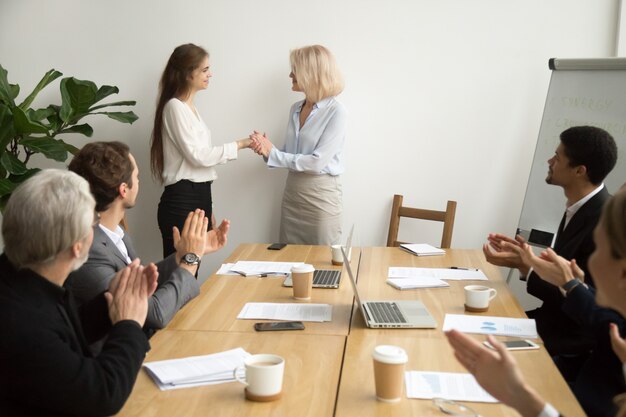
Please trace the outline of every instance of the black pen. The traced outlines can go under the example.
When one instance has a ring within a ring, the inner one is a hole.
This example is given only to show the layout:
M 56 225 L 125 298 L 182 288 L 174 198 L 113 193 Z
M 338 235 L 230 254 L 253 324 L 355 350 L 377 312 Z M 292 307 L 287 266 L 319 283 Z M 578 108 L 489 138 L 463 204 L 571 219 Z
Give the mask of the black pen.
M 478 271 L 478 269 L 476 268 L 468 268 L 453 266 L 452 266 L 448 268 L 450 269 L 459 270 L 474 271 Z

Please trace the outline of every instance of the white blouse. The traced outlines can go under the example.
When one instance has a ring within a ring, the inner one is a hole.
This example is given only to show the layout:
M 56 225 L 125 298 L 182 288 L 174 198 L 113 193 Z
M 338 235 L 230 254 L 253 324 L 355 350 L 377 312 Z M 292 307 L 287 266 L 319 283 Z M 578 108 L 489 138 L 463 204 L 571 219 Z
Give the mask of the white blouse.
M 237 143 L 233 142 L 217 146 L 212 146 L 211 132 L 200 116 L 195 114 L 189 106 L 174 97 L 165 104 L 163 112 L 163 141 L 164 163 L 163 177 L 164 185 L 170 185 L 184 179 L 194 182 L 201 182 L 212 181 L 218 177 L 214 166 L 237 158 Z

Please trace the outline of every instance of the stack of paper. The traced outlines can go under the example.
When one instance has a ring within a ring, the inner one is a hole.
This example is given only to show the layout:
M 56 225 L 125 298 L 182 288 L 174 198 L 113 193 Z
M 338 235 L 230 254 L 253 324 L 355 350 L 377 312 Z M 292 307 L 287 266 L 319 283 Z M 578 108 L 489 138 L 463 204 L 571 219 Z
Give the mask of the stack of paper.
M 244 276 L 257 276 L 280 275 L 289 275 L 291 271 L 292 267 L 303 264 L 303 262 L 279 262 L 257 261 L 239 261 L 230 267 L 230 272 L 231 271 Z
M 430 277 L 422 277 L 420 278 L 391 278 L 387 279 L 387 283 L 393 287 L 402 290 L 426 288 L 449 287 L 449 284 L 439 279 Z
M 400 248 L 405 250 L 415 255 L 420 256 L 445 255 L 445 252 L 443 249 L 437 248 L 428 244 L 401 244 Z
M 487 278 L 481 270 L 456 267 L 452 268 L 426 268 L 404 267 L 389 267 L 388 272 L 388 278 L 395 278 L 431 279 L 446 280 L 487 280 Z
M 237 348 L 231 350 L 209 355 L 189 357 L 180 359 L 167 360 L 145 363 L 144 366 L 157 385 L 162 390 L 167 390 L 222 383 L 234 381 L 233 371 L 239 366 L 243 365 L 243 360 L 251 355 L 242 348 Z
M 406 392 L 408 398 L 430 399 L 435 398 L 443 398 L 451 400 L 460 401 L 480 402 L 497 403 L 498 401 L 485 391 L 477 382 L 471 374 L 457 373 L 407 371 L 405 374 Z
M 237 317 L 239 319 L 261 319 L 276 320 L 299 321 L 323 322 L 332 320 L 332 306 L 327 304 L 309 304 L 287 303 L 246 303 Z
M 453 329 L 466 333 L 487 334 L 525 338 L 538 338 L 535 319 L 524 319 L 516 318 L 466 315 L 446 314 L 442 330 L 445 331 Z

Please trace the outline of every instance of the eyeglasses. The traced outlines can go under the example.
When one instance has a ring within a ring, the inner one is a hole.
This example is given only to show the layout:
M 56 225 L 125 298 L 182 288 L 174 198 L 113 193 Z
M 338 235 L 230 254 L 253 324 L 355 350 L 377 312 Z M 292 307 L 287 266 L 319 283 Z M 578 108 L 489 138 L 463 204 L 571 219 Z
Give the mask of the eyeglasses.
M 440 409 L 443 413 L 454 416 L 459 417 L 482 417 L 475 410 L 470 407 L 464 405 L 451 400 L 440 398 L 433 398 L 432 400 L 434 405 Z

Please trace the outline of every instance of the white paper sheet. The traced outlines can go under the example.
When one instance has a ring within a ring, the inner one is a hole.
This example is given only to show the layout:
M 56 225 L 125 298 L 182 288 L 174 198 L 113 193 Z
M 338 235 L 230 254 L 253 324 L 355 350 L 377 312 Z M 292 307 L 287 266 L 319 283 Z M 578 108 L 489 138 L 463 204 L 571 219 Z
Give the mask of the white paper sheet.
M 428 244 L 401 244 L 400 247 L 405 250 L 418 256 L 424 256 L 443 255 L 445 254 L 445 250 L 432 246 Z
M 489 280 L 482 271 L 478 269 L 461 269 L 439 268 L 426 268 L 404 267 L 388 267 L 388 278 L 434 278 L 442 280 Z
M 424 277 L 418 278 L 391 278 L 387 279 L 387 283 L 393 287 L 402 290 L 426 288 L 449 287 L 449 284 L 441 280 L 436 278 Z
M 231 269 L 234 264 L 235 263 L 223 263 L 216 273 L 218 275 L 226 275 L 241 276 L 241 275 L 235 272 L 231 271 Z
M 299 321 L 319 322 L 332 321 L 332 306 L 327 304 L 308 304 L 286 303 L 246 303 L 237 317 L 239 319 L 263 319 L 276 320 Z
M 459 401 L 497 403 L 498 401 L 490 395 L 479 385 L 471 374 L 465 373 L 429 372 L 413 371 L 406 371 L 405 376 L 406 392 L 408 398 L 428 399 L 437 398 L 442 398 Z
M 455 329 L 465 333 L 486 334 L 527 338 L 538 338 L 535 319 L 527 319 L 500 317 L 469 315 L 446 314 L 442 330 L 446 331 L 451 329 Z
M 233 372 L 235 368 L 243 364 L 244 359 L 251 355 L 242 348 L 237 348 L 226 351 L 208 355 L 188 357 L 184 358 L 151 362 L 144 363 L 144 367 L 157 385 L 162 390 L 169 390 L 204 385 L 221 383 L 234 381 Z
M 238 261 L 229 269 L 231 270 L 245 276 L 258 275 L 289 275 L 292 267 L 303 264 L 303 262 L 280 262 L 258 261 Z

